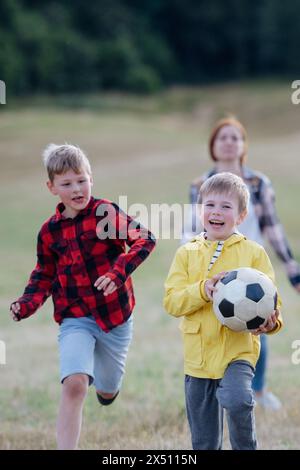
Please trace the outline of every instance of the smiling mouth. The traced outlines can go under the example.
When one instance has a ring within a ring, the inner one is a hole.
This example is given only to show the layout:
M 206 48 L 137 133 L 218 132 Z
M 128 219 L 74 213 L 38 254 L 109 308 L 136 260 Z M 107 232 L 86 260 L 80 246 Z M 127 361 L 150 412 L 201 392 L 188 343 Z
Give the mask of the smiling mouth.
M 216 227 L 219 227 L 224 225 L 224 222 L 214 221 L 209 221 L 210 225 L 212 225 Z

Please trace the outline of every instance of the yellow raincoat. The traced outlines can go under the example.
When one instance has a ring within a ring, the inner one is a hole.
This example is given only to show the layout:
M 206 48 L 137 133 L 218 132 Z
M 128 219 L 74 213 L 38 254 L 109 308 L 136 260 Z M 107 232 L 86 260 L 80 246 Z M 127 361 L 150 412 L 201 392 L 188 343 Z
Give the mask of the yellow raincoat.
M 247 332 L 235 332 L 222 325 L 216 317 L 212 308 L 212 303 L 205 294 L 204 285 L 205 281 L 220 272 L 242 267 L 252 267 L 265 273 L 274 283 L 274 273 L 270 260 L 263 247 L 240 234 L 233 234 L 224 242 L 223 251 L 208 273 L 208 266 L 219 242 L 206 240 L 203 235 L 199 235 L 183 246 L 178 249 L 170 269 L 165 285 L 164 307 L 168 313 L 176 317 L 183 317 L 180 327 L 183 335 L 184 349 L 184 373 L 195 377 L 217 379 L 222 378 L 229 363 L 236 360 L 245 360 L 249 362 L 255 367 L 259 355 L 260 345 L 259 337 Z M 271 334 L 277 332 L 282 326 L 282 319 L 281 314 L 277 320 L 277 324 Z M 280 308 L 281 302 L 279 297 L 278 308 Z

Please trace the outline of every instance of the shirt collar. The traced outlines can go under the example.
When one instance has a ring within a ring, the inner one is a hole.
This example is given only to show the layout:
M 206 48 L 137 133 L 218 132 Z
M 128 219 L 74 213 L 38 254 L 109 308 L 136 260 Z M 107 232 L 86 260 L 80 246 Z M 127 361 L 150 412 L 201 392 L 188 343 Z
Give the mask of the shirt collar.
M 55 219 L 56 222 L 63 220 L 69 220 L 69 218 L 65 218 L 62 214 L 65 209 L 65 205 L 61 202 L 56 206 Z M 76 217 L 81 216 L 88 215 L 91 211 L 94 205 L 95 200 L 93 196 L 92 195 L 87 205 L 84 209 L 80 211 L 74 219 L 76 219 Z
M 236 230 L 231 236 L 224 241 L 224 245 L 227 246 L 229 246 L 241 240 L 247 238 L 237 230 Z M 204 241 L 204 244 L 209 245 L 213 244 L 214 243 L 218 244 L 218 240 L 213 241 L 209 240 L 207 240 L 206 236 L 206 232 L 202 232 L 199 236 L 199 239 Z

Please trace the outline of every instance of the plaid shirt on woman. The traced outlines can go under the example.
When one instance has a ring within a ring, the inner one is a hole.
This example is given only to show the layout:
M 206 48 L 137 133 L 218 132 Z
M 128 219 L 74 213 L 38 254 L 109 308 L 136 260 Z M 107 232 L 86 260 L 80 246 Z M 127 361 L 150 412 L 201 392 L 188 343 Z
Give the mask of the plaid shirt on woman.
M 27 318 L 35 312 L 51 294 L 54 304 L 54 319 L 60 324 L 65 317 L 81 317 L 92 314 L 100 328 L 107 332 L 117 326 L 125 322 L 131 314 L 135 303 L 132 283 L 130 275 L 147 257 L 155 246 L 155 238 L 151 233 L 128 216 L 115 204 L 107 200 L 91 198 L 87 206 L 74 218 L 65 218 L 61 215 L 65 208 L 62 203 L 58 204 L 55 214 L 44 223 L 38 235 L 37 252 L 37 264 L 31 275 L 23 295 L 17 300 L 21 307 L 19 319 Z M 105 275 L 111 278 L 118 287 L 116 291 L 106 296 L 93 285 L 100 275 Z M 131 248 L 126 253 L 126 244 Z M 105 238 L 105 232 L 110 235 Z
M 275 203 L 275 195 L 270 181 L 264 174 L 252 170 L 246 167 L 242 167 L 243 178 L 249 189 L 251 198 L 262 234 L 267 238 L 279 258 L 284 264 L 290 282 L 294 286 L 300 283 L 300 266 L 294 259 L 285 234 L 276 212 Z M 195 208 L 192 212 L 191 227 L 184 227 L 183 239 L 186 241 L 199 233 L 202 229 L 199 224 L 199 218 L 196 210 L 196 205 L 198 200 L 199 190 L 203 182 L 211 176 L 217 173 L 216 168 L 203 175 L 192 183 L 190 187 L 190 202 Z

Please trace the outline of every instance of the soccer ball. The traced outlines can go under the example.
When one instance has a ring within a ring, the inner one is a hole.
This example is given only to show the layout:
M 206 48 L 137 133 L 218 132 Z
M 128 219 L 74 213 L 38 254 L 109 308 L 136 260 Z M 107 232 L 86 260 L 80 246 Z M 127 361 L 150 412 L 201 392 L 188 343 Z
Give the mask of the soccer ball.
M 272 312 L 276 309 L 277 301 L 277 290 L 273 283 L 264 273 L 252 268 L 239 268 L 229 272 L 216 284 L 217 290 L 213 294 L 213 308 L 216 316 L 222 324 L 235 331 L 242 331 L 255 329 L 259 327 Z

